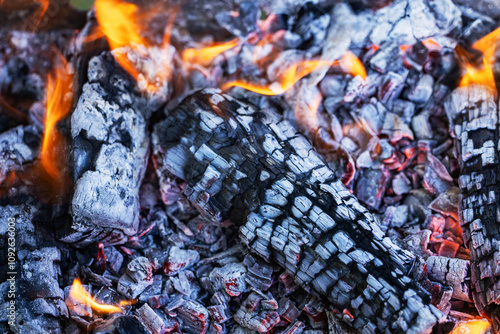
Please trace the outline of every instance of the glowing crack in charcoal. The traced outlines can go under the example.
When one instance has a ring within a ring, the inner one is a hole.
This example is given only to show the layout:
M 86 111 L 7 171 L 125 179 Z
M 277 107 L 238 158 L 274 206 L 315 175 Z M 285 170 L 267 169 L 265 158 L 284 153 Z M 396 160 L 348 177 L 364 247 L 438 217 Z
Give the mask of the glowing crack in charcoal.
M 295 85 L 295 83 L 302 79 L 302 78 L 320 68 L 327 67 L 338 66 L 344 71 L 354 76 L 361 76 L 364 80 L 367 75 L 365 70 L 361 62 L 352 52 L 348 51 L 341 59 L 336 61 L 318 60 L 307 60 L 294 63 L 285 70 L 279 81 L 266 85 L 255 84 L 244 80 L 238 80 L 226 83 L 222 87 L 223 91 L 233 87 L 239 87 L 264 95 L 278 95 L 284 93 Z
M 137 60 L 131 58 L 139 57 L 148 57 L 148 52 L 147 48 L 154 46 L 141 36 L 141 32 L 145 29 L 142 23 L 153 18 L 160 11 L 155 8 L 143 12 L 134 4 L 125 2 L 118 0 L 96 0 L 95 5 L 96 16 L 101 31 L 107 38 L 109 45 L 118 64 L 124 69 L 139 83 L 145 81 L 146 89 L 150 92 L 156 92 L 161 84 L 169 79 L 171 73 L 169 64 L 167 62 L 170 45 L 170 36 L 176 11 L 172 11 L 169 21 L 165 28 L 162 44 L 160 48 L 165 55 L 162 59 L 162 64 L 155 69 L 155 78 L 151 79 L 146 73 L 143 73 L 137 64 Z M 91 35 L 93 40 L 100 37 L 99 31 Z M 134 55 L 131 56 L 124 47 L 129 47 Z
M 217 43 L 211 46 L 200 48 L 188 48 L 182 52 L 182 59 L 185 64 L 200 64 L 204 66 L 210 64 L 213 59 L 220 54 L 237 46 L 240 42 L 238 38 L 236 38 L 230 41 L 222 43 Z
M 121 301 L 118 306 L 107 304 L 100 303 L 93 298 L 89 292 L 85 289 L 80 280 L 77 277 L 73 282 L 73 283 L 66 301 L 68 308 L 72 309 L 81 314 L 88 313 L 84 306 L 89 305 L 93 311 L 99 314 L 103 314 L 124 313 L 122 307 L 130 305 L 134 303 L 134 301 Z
M 482 52 L 483 56 L 481 66 L 478 67 L 465 60 L 463 65 L 467 73 L 463 77 L 459 85 L 461 87 L 465 87 L 474 84 L 479 84 L 492 89 L 496 89 L 495 80 L 492 68 L 492 64 L 495 62 L 496 44 L 500 39 L 500 28 L 498 28 L 479 40 L 472 45 L 472 48 Z M 458 49 L 459 55 L 464 52 Z

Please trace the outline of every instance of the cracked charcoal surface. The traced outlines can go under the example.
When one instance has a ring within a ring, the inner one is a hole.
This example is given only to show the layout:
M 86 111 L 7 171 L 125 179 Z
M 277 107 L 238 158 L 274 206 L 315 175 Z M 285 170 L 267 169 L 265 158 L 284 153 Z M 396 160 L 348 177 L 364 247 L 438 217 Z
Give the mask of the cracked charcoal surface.
M 88 73 L 89 81 L 84 85 L 82 94 L 71 118 L 71 133 L 73 140 L 72 148 L 74 192 L 71 202 L 69 222 L 58 233 L 58 238 L 62 241 L 80 246 L 84 246 L 96 241 L 112 244 L 122 242 L 129 236 L 134 235 L 137 231 L 139 223 L 139 189 L 146 167 L 149 145 L 147 130 L 147 123 L 152 111 L 156 109 L 166 97 L 163 86 L 157 95 L 139 94 L 135 89 L 135 81 L 115 63 L 111 54 L 107 52 L 90 60 Z M 145 62 L 144 67 L 148 68 L 147 60 L 136 60 Z
M 456 135 L 461 173 L 459 184 L 461 191 L 459 199 L 459 217 L 463 232 L 464 239 L 470 251 L 471 261 L 471 288 L 474 301 L 480 313 L 492 318 L 494 327 L 498 331 L 500 327 L 500 302 L 498 295 L 500 288 L 500 230 L 499 219 L 500 197 L 498 186 L 500 172 L 499 143 L 499 118 L 498 95 L 479 85 L 455 89 L 446 105 L 452 132 Z
M 256 110 L 214 90 L 205 90 L 189 97 L 161 123 L 156 126 L 153 135 L 154 153 L 161 183 L 172 174 L 187 181 L 184 193 L 208 218 L 219 221 L 229 219 L 240 226 L 240 236 L 243 243 L 260 256 L 283 267 L 307 290 L 329 300 L 337 316 L 365 334 L 376 331 L 419 333 L 431 328 L 438 322 L 444 320 L 444 315 L 430 304 L 430 296 L 407 276 L 414 261 L 413 255 L 393 244 L 382 232 L 372 216 L 347 190 L 324 163 L 305 138 L 286 121 L 266 110 Z

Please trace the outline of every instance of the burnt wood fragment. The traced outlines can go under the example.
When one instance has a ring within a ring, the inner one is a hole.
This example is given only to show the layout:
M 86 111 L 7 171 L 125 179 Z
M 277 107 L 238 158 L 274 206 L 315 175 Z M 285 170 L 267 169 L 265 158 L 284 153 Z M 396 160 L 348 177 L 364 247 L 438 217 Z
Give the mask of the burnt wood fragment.
M 185 99 L 164 121 L 156 126 L 153 135 L 154 157 L 160 182 L 167 180 L 172 174 L 188 182 L 183 192 L 208 218 L 216 221 L 229 220 L 240 226 L 241 241 L 255 253 L 267 260 L 283 267 L 300 284 L 307 290 L 329 300 L 339 318 L 362 332 L 420 333 L 430 329 L 446 317 L 430 303 L 430 296 L 408 276 L 417 260 L 412 254 L 400 248 L 385 237 L 374 218 L 339 181 L 304 137 L 278 115 L 268 110 L 257 110 L 215 90 L 204 90 Z M 242 311 L 240 323 L 251 316 Z
M 464 240 L 469 249 L 471 258 L 471 290 L 474 301 L 478 310 L 482 315 L 490 317 L 496 330 L 500 330 L 500 195 L 498 184 L 500 180 L 500 162 L 499 147 L 500 131 L 498 97 L 495 92 L 481 85 L 473 85 L 468 87 L 460 87 L 455 90 L 446 104 L 452 135 L 456 137 L 456 143 L 459 159 L 461 174 L 458 181 L 461 192 L 459 199 L 459 220 L 463 230 Z
M 62 226 L 56 232 L 59 240 L 77 246 L 84 246 L 97 241 L 107 244 L 123 243 L 128 237 L 136 234 L 139 227 L 139 190 L 148 159 L 149 139 L 147 128 L 148 120 L 153 110 L 157 109 L 165 99 L 166 86 L 160 87 L 157 92 L 151 93 L 139 90 L 134 80 L 114 61 L 112 53 L 104 51 L 103 55 L 90 59 L 88 71 L 88 81 L 83 87 L 82 93 L 71 117 L 71 134 L 72 138 L 71 151 L 74 191 L 70 200 L 69 216 L 61 217 Z M 149 66 L 150 58 L 138 60 L 139 65 Z M 124 53 L 133 51 L 125 48 L 114 50 Z

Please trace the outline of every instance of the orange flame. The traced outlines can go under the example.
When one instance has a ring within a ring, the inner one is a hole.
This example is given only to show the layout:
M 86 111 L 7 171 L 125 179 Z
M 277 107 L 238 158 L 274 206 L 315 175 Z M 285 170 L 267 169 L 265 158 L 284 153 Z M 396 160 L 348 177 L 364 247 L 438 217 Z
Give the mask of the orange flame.
M 239 44 L 239 40 L 240 39 L 236 38 L 232 40 L 224 43 L 216 44 L 212 46 L 207 47 L 198 49 L 192 48 L 186 49 L 182 54 L 182 58 L 185 63 L 200 64 L 205 66 L 209 64 L 216 56 L 228 50 L 233 48 Z
M 473 48 L 482 52 L 483 56 L 482 66 L 478 69 L 468 62 L 464 64 L 466 70 L 466 74 L 462 79 L 459 86 L 462 87 L 468 86 L 472 84 L 479 84 L 496 90 L 495 80 L 492 68 L 492 65 L 494 61 L 494 57 L 496 50 L 496 44 L 500 39 L 500 28 L 497 29 L 479 40 L 472 45 Z
M 90 294 L 82 285 L 79 279 L 77 277 L 73 283 L 68 296 L 69 297 L 67 301 L 68 307 L 72 308 L 80 312 L 85 312 L 84 308 L 75 304 L 77 303 L 85 305 L 89 305 L 94 311 L 100 314 L 122 313 L 123 311 L 121 308 L 113 305 L 102 304 L 94 300 L 94 299 Z M 125 301 L 118 304 L 121 306 L 131 305 L 129 301 Z
M 72 75 L 68 71 L 68 65 L 62 55 L 58 54 L 59 62 L 48 76 L 47 93 L 47 100 L 45 122 L 45 129 L 40 156 L 41 163 L 44 169 L 53 182 L 52 185 L 61 191 L 66 182 L 66 173 L 62 170 L 64 162 L 61 159 L 61 144 L 64 143 L 64 137 L 57 131 L 56 127 L 57 123 L 69 113 L 72 103 L 72 91 L 71 91 Z
M 485 319 L 482 319 L 478 320 L 474 320 L 468 321 L 458 325 L 451 333 L 452 334 L 481 334 L 486 332 L 490 327 L 491 326 L 489 322 Z
M 49 3 L 50 0 L 37 0 L 40 4 L 41 6 L 42 7 L 37 10 L 39 13 L 37 18 L 37 22 L 34 25 L 34 29 L 36 29 L 41 22 L 43 17 L 48 9 Z
M 102 32 L 107 38 L 111 50 L 115 50 L 123 47 L 128 46 L 139 56 L 145 56 L 146 50 L 139 48 L 139 46 L 148 47 L 147 40 L 140 35 L 143 28 L 140 23 L 149 19 L 159 11 L 154 10 L 144 13 L 140 12 L 138 7 L 134 4 L 118 0 L 96 0 L 95 6 L 96 17 Z M 113 54 L 117 63 L 133 77 L 136 81 L 144 77 L 143 73 L 138 69 L 136 64 L 130 59 L 128 53 L 116 50 Z M 170 32 L 175 15 L 171 15 L 165 31 L 165 34 L 162 46 L 162 50 L 168 53 L 170 41 Z M 160 70 L 156 74 L 157 79 L 161 81 L 165 80 L 170 73 L 168 64 L 164 63 Z M 153 82 L 147 82 L 147 91 L 154 92 L 158 90 L 158 86 Z M 98 33 L 95 37 L 99 37 Z
M 278 95 L 283 93 L 295 85 L 295 83 L 307 75 L 320 68 L 325 67 L 338 66 L 345 72 L 355 76 L 359 75 L 364 79 L 366 79 L 366 72 L 360 60 L 352 53 L 348 51 L 339 61 L 315 60 L 309 60 L 297 62 L 288 67 L 283 74 L 278 82 L 275 82 L 269 85 L 261 85 L 238 80 L 226 83 L 221 89 L 225 90 L 232 87 L 239 87 L 264 95 Z

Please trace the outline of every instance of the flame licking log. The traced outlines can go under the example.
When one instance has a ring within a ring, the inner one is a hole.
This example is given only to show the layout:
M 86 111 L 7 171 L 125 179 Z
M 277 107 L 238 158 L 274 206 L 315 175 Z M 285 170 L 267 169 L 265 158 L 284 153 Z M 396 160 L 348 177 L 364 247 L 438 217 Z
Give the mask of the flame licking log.
M 359 75 L 364 79 L 366 78 L 367 74 L 362 64 L 354 54 L 348 51 L 341 59 L 336 61 L 318 60 L 307 60 L 294 63 L 285 70 L 278 81 L 268 85 L 263 85 L 252 83 L 242 80 L 238 80 L 226 83 L 222 87 L 223 91 L 233 87 L 239 87 L 264 95 L 278 95 L 284 93 L 295 85 L 295 83 L 307 75 L 320 68 L 336 66 L 343 70 L 345 72 L 355 76 Z
M 464 65 L 466 72 L 459 88 L 455 89 L 445 107 L 450 121 L 450 130 L 455 137 L 458 150 L 461 175 L 458 182 L 461 189 L 459 200 L 459 217 L 465 243 L 470 250 L 471 262 L 471 292 L 476 306 L 481 315 L 491 320 L 496 331 L 500 330 L 500 257 L 500 223 L 498 213 L 500 209 L 500 192 L 498 186 L 498 177 L 500 173 L 500 149 L 498 143 L 500 124 L 500 112 L 493 74 L 491 67 L 491 59 L 495 51 L 495 43 L 500 35 L 500 29 L 473 44 L 484 54 L 482 64 L 477 68 L 467 61 Z
M 41 166 L 35 165 L 33 171 L 34 177 L 45 184 L 50 194 L 50 201 L 59 201 L 64 198 L 71 182 L 67 167 L 68 161 L 66 155 L 62 153 L 67 145 L 66 138 L 58 129 L 59 122 L 69 114 L 72 105 L 73 97 L 72 86 L 73 76 L 70 72 L 70 68 L 63 56 L 57 51 L 55 65 L 48 77 L 46 96 L 46 104 L 45 127 L 40 156 L 40 162 Z
M 96 0 L 95 5 L 96 17 L 101 31 L 107 39 L 116 62 L 132 76 L 137 82 L 145 81 L 146 89 L 150 92 L 156 92 L 159 88 L 170 76 L 170 67 L 168 62 L 170 50 L 170 34 L 176 12 L 174 9 L 172 12 L 164 32 L 163 41 L 160 47 L 161 53 L 165 53 L 161 57 L 161 63 L 156 69 L 154 75 L 147 73 L 141 69 L 138 63 L 138 59 L 149 56 L 150 48 L 155 46 L 140 34 L 144 31 L 146 22 L 154 18 L 161 11 L 155 7 L 149 10 L 141 10 L 135 4 L 120 0 Z M 100 36 L 98 32 L 96 36 Z M 132 56 L 128 53 L 132 52 Z
M 69 308 L 73 310 L 79 314 L 83 314 L 88 313 L 83 305 L 89 305 L 93 311 L 99 314 L 103 314 L 122 313 L 123 311 L 120 307 L 112 305 L 100 303 L 94 299 L 88 291 L 84 287 L 81 283 L 79 279 L 75 279 L 71 288 L 68 296 L 66 302 Z M 120 303 L 119 302 L 119 306 L 126 306 L 132 304 L 128 301 L 124 301 Z M 88 316 L 89 314 L 85 314 Z
M 182 59 L 185 64 L 199 64 L 203 66 L 209 65 L 212 60 L 217 56 L 222 53 L 228 50 L 233 48 L 239 44 L 239 40 L 240 39 L 236 38 L 232 40 L 224 43 L 218 43 L 211 46 L 206 47 L 197 49 L 193 48 L 186 49 L 182 54 Z

